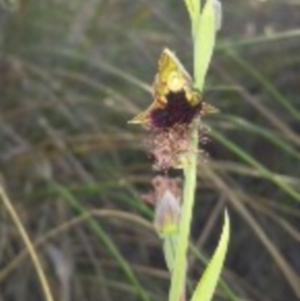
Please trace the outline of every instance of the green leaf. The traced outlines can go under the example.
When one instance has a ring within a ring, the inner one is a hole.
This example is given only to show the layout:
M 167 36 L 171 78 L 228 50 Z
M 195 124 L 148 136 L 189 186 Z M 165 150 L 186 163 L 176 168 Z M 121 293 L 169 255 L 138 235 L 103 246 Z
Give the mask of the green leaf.
M 192 21 L 193 19 L 194 12 L 193 5 L 193 0 L 184 0 L 185 3 L 190 17 L 191 19 Z
M 195 20 L 198 16 L 200 12 L 200 8 L 201 0 L 184 0 L 185 3 L 190 16 L 191 20 Z
M 227 211 L 225 211 L 225 219 L 223 227 L 222 232 L 217 248 L 204 273 L 202 277 L 198 283 L 193 295 L 190 301 L 209 301 L 211 300 L 217 284 L 220 276 L 224 261 L 227 251 L 229 241 L 230 233 L 230 224 L 229 217 Z
M 184 0 L 191 20 L 192 32 L 193 37 L 194 37 L 196 30 L 197 20 L 200 14 L 200 12 L 201 0 Z
M 205 78 L 211 59 L 213 51 L 215 45 L 216 27 L 216 11 L 215 7 L 214 0 L 207 0 L 207 1 L 202 12 L 198 17 L 196 23 L 196 29 L 194 35 L 194 68 L 195 86 L 201 91 L 203 90 L 204 82 Z

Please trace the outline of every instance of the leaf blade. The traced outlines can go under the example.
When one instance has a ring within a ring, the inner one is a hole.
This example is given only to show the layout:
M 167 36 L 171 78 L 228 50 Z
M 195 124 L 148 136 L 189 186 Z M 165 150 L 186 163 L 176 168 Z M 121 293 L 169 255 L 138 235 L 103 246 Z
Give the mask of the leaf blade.
M 198 17 L 195 26 L 196 28 L 194 36 L 194 53 L 195 57 L 194 68 L 195 86 L 201 91 L 203 90 L 204 82 L 206 75 L 211 59 L 213 51 L 215 45 L 216 29 L 216 12 L 214 2 L 213 0 L 207 0 L 202 12 Z
M 211 300 L 219 279 L 224 262 L 227 251 L 230 235 L 230 222 L 229 217 L 227 211 L 225 211 L 224 222 L 221 236 L 217 247 L 207 267 L 198 283 L 196 288 L 190 301 L 209 301 Z

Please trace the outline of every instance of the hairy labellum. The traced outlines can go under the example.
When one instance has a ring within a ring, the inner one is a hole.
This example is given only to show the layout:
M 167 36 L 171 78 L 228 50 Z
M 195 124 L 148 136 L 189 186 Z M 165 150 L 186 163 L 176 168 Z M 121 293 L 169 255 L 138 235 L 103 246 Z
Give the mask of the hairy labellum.
M 166 96 L 167 101 L 166 105 L 162 108 L 157 108 L 152 110 L 150 114 L 151 119 L 150 120 L 152 127 L 157 128 L 169 128 L 175 126 L 176 124 L 180 124 L 189 125 L 197 115 L 199 115 L 201 111 L 202 102 L 200 102 L 194 106 L 187 100 L 186 96 L 186 92 L 182 90 L 178 92 L 169 92 Z

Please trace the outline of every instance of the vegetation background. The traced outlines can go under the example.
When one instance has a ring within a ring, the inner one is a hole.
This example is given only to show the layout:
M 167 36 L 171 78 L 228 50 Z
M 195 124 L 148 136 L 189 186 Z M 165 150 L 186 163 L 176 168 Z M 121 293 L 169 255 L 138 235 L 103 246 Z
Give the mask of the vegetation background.
M 163 259 L 160 242 L 151 227 L 152 209 L 141 201 L 140 195 L 150 189 L 150 181 L 154 174 L 144 148 L 144 134 L 140 128 L 126 124 L 128 120 L 151 102 L 151 86 L 161 50 L 166 47 L 174 50 L 188 69 L 192 69 L 192 53 L 188 16 L 182 0 L 84 0 L 0 0 L 0 148 L 1 181 L 38 251 L 56 300 L 64 301 L 167 300 L 169 279 Z M 223 0 L 223 25 L 208 78 L 204 97 L 220 109 L 222 113 L 205 120 L 211 128 L 211 140 L 205 147 L 208 156 L 207 163 L 200 162 L 197 198 L 192 229 L 194 248 L 190 258 L 191 270 L 188 284 L 193 285 L 203 270 L 205 258 L 211 254 L 218 238 L 224 205 L 228 207 L 232 223 L 232 236 L 222 283 L 214 300 L 292 301 L 300 299 L 300 99 L 300 58 L 299 54 L 300 20 L 300 0 Z M 1 203 L 0 220 L 0 301 L 43 300 L 43 294 L 34 268 L 18 232 L 5 207 Z

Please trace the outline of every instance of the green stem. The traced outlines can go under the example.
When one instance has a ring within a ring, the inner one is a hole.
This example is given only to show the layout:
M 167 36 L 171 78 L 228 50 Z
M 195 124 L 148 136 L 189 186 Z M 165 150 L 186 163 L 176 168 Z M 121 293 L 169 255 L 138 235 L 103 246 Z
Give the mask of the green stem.
M 170 294 L 169 297 L 169 301 L 178 301 L 183 292 L 184 285 L 186 274 L 187 266 L 186 257 L 189 240 L 190 228 L 191 223 L 192 219 L 192 215 L 196 185 L 197 173 L 197 165 L 198 135 L 198 123 L 197 123 L 192 133 L 192 144 L 194 152 L 190 154 L 186 163 L 184 170 L 184 175 L 185 179 L 184 183 L 183 200 L 180 225 L 179 228 L 179 234 L 176 255 L 175 260 L 174 269 L 172 273 Z
M 171 285 L 169 297 L 169 301 L 179 301 L 181 296 L 185 289 L 185 281 L 187 270 L 187 253 L 192 217 L 192 213 L 194 205 L 197 176 L 198 140 L 198 131 L 200 120 L 197 120 L 193 125 L 193 129 L 191 135 L 191 143 L 193 151 L 188 157 L 184 169 L 184 183 L 183 200 L 177 245 L 175 256 L 175 261 L 171 279 Z M 200 11 L 200 7 L 199 0 L 185 0 L 191 17 L 192 34 L 194 51 L 194 82 L 195 86 L 199 91 L 203 91 L 204 81 L 214 47 L 215 41 L 215 15 L 214 6 L 212 0 L 206 1 L 204 8 Z

